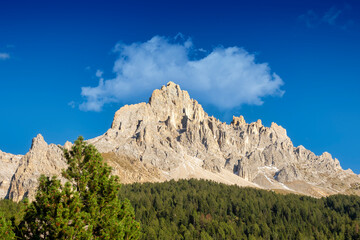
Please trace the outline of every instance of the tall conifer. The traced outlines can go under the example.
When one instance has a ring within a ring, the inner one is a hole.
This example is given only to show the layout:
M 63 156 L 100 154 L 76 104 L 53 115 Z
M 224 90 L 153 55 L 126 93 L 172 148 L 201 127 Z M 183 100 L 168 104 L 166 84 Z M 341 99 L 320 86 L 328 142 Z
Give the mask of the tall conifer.
M 120 201 L 118 197 L 119 191 L 121 186 L 117 177 L 111 175 L 111 168 L 104 162 L 102 157 L 95 147 L 86 143 L 82 137 L 78 137 L 70 151 L 64 150 L 65 157 L 68 163 L 68 169 L 63 171 L 63 177 L 69 181 L 63 186 L 60 181 L 55 176 L 51 179 L 41 175 L 36 200 L 27 207 L 24 219 L 19 226 L 18 231 L 20 237 L 24 239 L 127 239 L 138 239 L 140 235 L 140 224 L 135 220 L 133 208 L 128 200 Z
M 117 176 L 111 175 L 111 168 L 103 160 L 101 155 L 94 146 L 86 144 L 81 136 L 79 137 L 70 151 L 65 151 L 65 155 L 69 166 L 67 170 L 63 172 L 63 176 L 71 182 L 76 188 L 83 206 L 82 211 L 90 214 L 88 225 L 91 226 L 93 236 L 105 239 L 138 239 L 140 234 L 140 224 L 135 220 L 135 216 L 133 208 L 128 200 L 120 201 L 118 197 L 121 185 Z

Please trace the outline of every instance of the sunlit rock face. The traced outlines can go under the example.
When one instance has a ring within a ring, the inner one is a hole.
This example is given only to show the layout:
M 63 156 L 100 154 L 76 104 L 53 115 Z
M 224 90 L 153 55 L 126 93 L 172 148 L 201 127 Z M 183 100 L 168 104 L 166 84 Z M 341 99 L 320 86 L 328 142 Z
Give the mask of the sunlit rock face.
M 189 94 L 173 82 L 169 82 L 166 86 L 153 92 L 148 103 L 142 103 L 124 106 L 116 112 L 110 129 L 100 136 L 87 141 L 95 146 L 103 155 L 105 160 L 113 167 L 113 173 L 119 176 L 123 183 L 155 181 L 163 181 L 171 179 L 192 178 L 210 179 L 218 182 L 298 193 L 319 197 L 338 193 L 353 194 L 360 194 L 360 177 L 349 170 L 342 170 L 339 161 L 327 153 L 317 156 L 302 146 L 294 147 L 284 128 L 273 122 L 270 127 L 263 126 L 261 120 L 247 124 L 243 116 L 233 117 L 231 124 L 226 124 L 207 114 L 196 100 L 190 98 Z M 33 141 L 30 151 L 24 156 L 14 156 L 3 167 L 10 170 L 2 175 L 3 182 L 0 186 L 3 195 L 18 201 L 25 197 L 34 198 L 40 174 L 61 176 L 61 170 L 67 167 L 62 148 L 70 149 L 72 145 L 69 141 L 63 147 L 52 144 L 48 145 L 40 134 Z
M 2 152 L 0 149 L 0 199 L 4 198 L 7 194 L 8 190 L 9 189 L 11 180 L 16 170 L 20 160 L 22 156 L 20 155 L 15 155 L 8 153 Z
M 148 102 L 123 107 L 116 112 L 111 128 L 104 135 L 88 140 L 103 152 L 113 152 L 141 160 L 142 163 L 154 166 L 163 171 L 168 178 L 186 178 L 199 175 L 202 170 L 220 175 L 230 173 L 250 183 L 254 183 L 263 188 L 282 189 L 318 196 L 332 194 L 340 192 L 353 192 L 352 184 L 360 181 L 359 177 L 351 172 L 341 169 L 338 159 L 333 159 L 329 153 L 325 153 L 320 156 L 316 155 L 302 146 L 294 147 L 284 128 L 272 122 L 271 127 L 263 126 L 261 120 L 251 123 L 246 123 L 243 116 L 235 117 L 230 125 L 208 115 L 197 101 L 190 98 L 188 92 L 181 90 L 179 85 L 169 82 L 166 86 L 154 91 Z M 189 167 L 183 166 L 191 166 L 196 167 L 196 171 Z M 176 176 L 171 175 L 176 172 Z
M 31 200 L 35 199 L 36 189 L 38 186 L 38 180 L 41 174 L 44 174 L 50 176 L 61 176 L 61 170 L 67 167 L 67 165 L 63 153 L 62 149 L 58 146 L 54 144 L 48 145 L 45 141 L 42 135 L 38 134 L 32 141 L 32 145 L 28 153 L 19 160 L 19 164 L 12 178 L 7 196 L 7 198 L 13 199 L 15 201 L 19 201 L 26 197 Z

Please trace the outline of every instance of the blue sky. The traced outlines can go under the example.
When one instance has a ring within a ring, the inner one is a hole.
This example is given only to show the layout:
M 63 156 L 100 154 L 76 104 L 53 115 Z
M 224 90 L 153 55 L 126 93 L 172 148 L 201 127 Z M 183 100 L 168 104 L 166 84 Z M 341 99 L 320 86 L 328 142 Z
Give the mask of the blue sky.
M 360 99 L 360 2 L 355 0 L 342 1 L 181 1 L 174 3 L 163 1 L 19 1 L 2 1 L 0 9 L 0 147 L 1 151 L 23 154 L 28 151 L 33 137 L 40 132 L 48 143 L 64 144 L 65 140 L 74 140 L 79 135 L 90 138 L 100 135 L 109 128 L 115 111 L 125 104 L 147 101 L 152 90 L 171 80 L 177 82 L 202 104 L 205 110 L 223 121 L 230 122 L 233 115 L 244 115 L 246 121 L 251 122 L 261 118 L 266 127 L 275 122 L 285 127 L 295 146 L 302 145 L 318 154 L 327 151 L 340 160 L 343 169 L 352 168 L 356 173 L 360 173 L 359 141 Z M 156 64 L 156 75 L 151 69 Z

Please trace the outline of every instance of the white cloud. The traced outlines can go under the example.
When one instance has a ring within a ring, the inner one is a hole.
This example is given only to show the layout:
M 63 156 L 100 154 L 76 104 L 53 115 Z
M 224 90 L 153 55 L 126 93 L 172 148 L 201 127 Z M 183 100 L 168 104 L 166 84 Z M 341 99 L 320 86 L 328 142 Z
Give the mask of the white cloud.
M 194 49 L 191 39 L 185 40 L 181 34 L 175 40 L 159 36 L 155 36 L 147 42 L 127 44 L 116 44 L 114 51 L 120 55 L 114 65 L 113 70 L 115 77 L 111 79 L 102 79 L 102 71 L 95 74 L 100 79 L 97 87 L 82 87 L 81 94 L 86 100 L 80 105 L 80 109 L 86 111 L 100 111 L 106 103 L 125 101 L 133 97 L 142 96 L 170 81 L 174 82 L 190 92 L 191 96 L 203 103 L 211 104 L 223 109 L 230 109 L 244 104 L 259 105 L 263 103 L 262 98 L 268 96 L 281 96 L 284 92 L 279 88 L 284 84 L 280 77 L 271 71 L 267 63 L 256 63 L 254 55 L 238 47 L 217 47 L 200 59 L 191 59 L 195 52 L 200 52 L 204 55 L 204 49 Z
M 97 76 L 95 77 L 101 78 L 103 74 L 103 71 L 99 70 L 97 70 L 95 75 Z
M 5 60 L 10 58 L 10 55 L 7 53 L 0 53 L 0 60 Z

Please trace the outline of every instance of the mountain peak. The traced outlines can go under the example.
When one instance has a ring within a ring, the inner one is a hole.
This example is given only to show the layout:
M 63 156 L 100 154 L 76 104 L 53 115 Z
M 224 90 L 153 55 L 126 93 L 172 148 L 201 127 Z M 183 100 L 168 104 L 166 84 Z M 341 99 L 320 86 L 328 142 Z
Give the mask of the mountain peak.
M 169 82 L 168 82 L 166 86 L 164 85 L 159 89 L 154 90 L 149 100 L 149 104 L 151 105 L 162 104 L 170 101 L 174 104 L 178 103 L 182 100 L 190 100 L 190 97 L 187 91 L 181 90 L 180 86 L 171 81 Z
M 39 147 L 45 147 L 49 145 L 45 142 L 45 141 L 42 135 L 40 134 L 38 134 L 34 139 L 33 137 L 31 148 L 31 150 L 35 149 Z
M 179 87 L 179 85 L 171 81 L 170 81 L 167 83 L 167 87 L 177 87 L 175 86 Z
M 65 147 L 63 148 L 69 151 L 71 150 L 73 144 L 71 143 L 72 142 L 66 141 L 63 147 Z
M 346 191 L 340 188 L 333 189 L 332 179 L 341 178 L 345 179 L 348 185 L 347 189 L 351 189 L 351 184 L 359 179 L 352 174 L 345 172 L 341 169 L 337 159 L 333 159 L 329 153 L 318 156 L 301 146 L 294 147 L 284 128 L 276 123 L 272 123 L 270 128 L 264 127 L 260 119 L 255 122 L 247 124 L 243 116 L 235 117 L 229 125 L 209 116 L 198 102 L 190 97 L 187 91 L 183 90 L 173 82 L 168 82 L 167 84 L 153 91 L 148 103 L 141 103 L 123 107 L 116 112 L 112 127 L 107 133 L 90 141 L 102 152 L 113 152 L 135 158 L 150 166 L 155 167 L 166 173 L 169 179 L 203 175 L 211 179 L 226 179 L 236 177 L 254 183 L 265 188 L 289 190 L 317 196 L 321 196 L 320 192 L 325 190 L 326 194 Z M 298 186 L 299 182 L 307 186 L 303 188 Z M 231 182 L 238 180 L 227 180 Z
M 38 134 L 32 141 L 32 145 L 29 152 L 23 156 L 19 161 L 19 164 L 11 179 L 11 183 L 7 192 L 7 197 L 15 201 L 19 201 L 26 197 L 27 197 L 31 200 L 35 199 L 36 189 L 38 185 L 38 180 L 41 174 L 46 173 L 48 176 L 61 175 L 61 170 L 66 168 L 66 162 L 61 148 L 54 144 L 47 144 L 41 134 Z
M 273 122 L 270 128 L 263 126 L 261 120 L 247 124 L 243 116 L 235 117 L 230 125 L 208 115 L 197 101 L 191 98 L 188 93 L 173 82 L 169 82 L 159 89 L 154 90 L 148 102 L 123 106 L 115 114 L 112 126 L 106 133 L 86 142 L 94 145 L 101 153 L 111 156 L 113 167 L 117 173 L 123 172 L 128 179 L 139 179 L 133 181 L 142 181 L 142 177 L 150 173 L 152 180 L 160 181 L 183 178 L 203 178 L 230 184 L 237 184 L 243 186 L 253 186 L 269 189 L 278 189 L 320 197 L 325 195 L 339 193 L 353 193 L 360 194 L 360 190 L 356 187 L 360 180 L 358 176 L 349 171 L 343 171 L 338 161 L 328 153 L 317 156 L 302 146 L 294 147 L 284 128 Z M 9 190 L 9 197 L 17 201 L 25 196 L 34 197 L 38 176 L 42 173 L 49 175 L 60 173 L 60 169 L 66 167 L 66 162 L 63 156 L 62 148 L 53 144 L 48 145 L 40 133 L 33 140 L 32 146 L 29 152 L 19 160 L 19 166 L 16 172 L 9 175 L 8 180 L 13 176 Z M 137 166 L 142 166 L 143 172 L 129 170 L 136 166 L 131 167 L 120 160 L 120 156 L 137 161 Z M 63 147 L 70 148 L 72 143 L 68 142 Z M 23 184 L 29 180 L 32 184 Z
M 126 126 L 128 127 L 135 122 L 136 124 L 140 121 L 165 121 L 168 119 L 169 123 L 176 128 L 182 128 L 185 115 L 188 120 L 203 121 L 207 115 L 200 104 L 195 99 L 191 99 L 187 91 L 181 89 L 180 86 L 173 82 L 169 82 L 160 88 L 153 91 L 148 103 L 142 103 L 131 105 L 125 105 L 116 112 L 114 118 L 111 129 L 119 129 Z
M 243 116 L 241 114 L 240 117 L 237 117 L 233 116 L 233 120 L 232 120 L 231 124 L 235 126 L 238 126 L 246 124 L 246 122 Z

